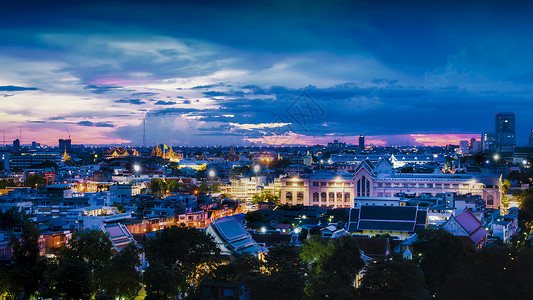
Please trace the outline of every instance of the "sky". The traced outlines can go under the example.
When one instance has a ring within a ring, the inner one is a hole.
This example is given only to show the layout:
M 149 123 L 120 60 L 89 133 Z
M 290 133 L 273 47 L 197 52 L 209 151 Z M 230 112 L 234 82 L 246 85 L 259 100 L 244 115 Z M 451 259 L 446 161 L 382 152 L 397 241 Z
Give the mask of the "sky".
M 267 1 L 86 1 L 27 1 L 3 1 L 0 13 L 0 124 L 9 143 L 18 137 L 25 145 L 34 141 L 55 146 L 58 139 L 71 137 L 74 144 L 117 144 L 142 145 L 144 124 L 147 145 L 162 143 L 173 145 L 236 145 L 323 144 L 336 139 L 356 144 L 359 134 L 364 134 L 368 145 L 443 145 L 474 137 L 479 139 L 481 132 L 494 131 L 495 112 L 516 112 L 517 144 L 525 144 L 533 125 L 533 19 L 530 15 L 532 4 L 511 1 Z

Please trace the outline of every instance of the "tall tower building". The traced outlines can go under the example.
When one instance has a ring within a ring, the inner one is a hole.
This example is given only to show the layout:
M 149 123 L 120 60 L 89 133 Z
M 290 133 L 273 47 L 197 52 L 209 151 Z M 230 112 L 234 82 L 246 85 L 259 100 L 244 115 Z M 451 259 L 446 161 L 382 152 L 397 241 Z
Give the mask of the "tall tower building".
M 13 141 L 13 150 L 16 151 L 20 151 L 21 145 L 20 146 L 20 141 L 21 140 L 17 139 Z
M 501 151 L 512 151 L 512 149 L 516 144 L 515 114 L 516 113 L 496 113 L 495 120 L 495 129 L 497 137 L 497 141 L 499 144 Z
M 70 151 L 71 149 L 71 139 L 59 139 L 58 144 L 58 148 L 62 151 Z
M 359 138 L 359 147 L 360 151 L 364 151 L 365 149 L 365 137 L 364 135 L 360 135 Z

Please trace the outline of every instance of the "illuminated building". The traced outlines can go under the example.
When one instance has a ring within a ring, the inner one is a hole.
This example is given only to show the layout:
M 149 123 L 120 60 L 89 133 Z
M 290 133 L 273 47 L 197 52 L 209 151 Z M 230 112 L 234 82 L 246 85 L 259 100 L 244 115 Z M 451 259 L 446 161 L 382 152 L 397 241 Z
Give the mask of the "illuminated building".
M 310 175 L 281 178 L 281 192 L 280 203 L 282 204 L 312 206 L 335 207 L 351 207 L 353 204 L 354 191 L 352 178 L 352 174 L 342 174 L 338 175 L 333 173 L 315 173 Z
M 63 161 L 61 153 L 56 152 L 32 152 L 30 153 L 24 153 L 12 154 L 10 157 L 10 165 L 11 169 L 26 169 L 33 165 L 40 164 L 46 161 L 50 161 L 55 163 L 61 166 L 63 165 Z
M 354 207 L 354 197 L 393 197 L 397 195 L 420 195 L 424 194 L 434 196 L 438 194 L 452 193 L 478 195 L 486 202 L 488 208 L 499 209 L 501 196 L 500 190 L 501 182 L 500 178 L 496 177 L 467 174 L 444 174 L 440 172 L 431 174 L 419 173 L 396 173 L 388 161 L 383 160 L 375 165 L 368 161 L 363 161 L 358 165 L 354 174 L 316 173 L 299 177 L 285 178 L 281 179 L 282 183 L 280 202 L 284 204 L 296 205 L 300 204 L 305 205 L 336 207 Z

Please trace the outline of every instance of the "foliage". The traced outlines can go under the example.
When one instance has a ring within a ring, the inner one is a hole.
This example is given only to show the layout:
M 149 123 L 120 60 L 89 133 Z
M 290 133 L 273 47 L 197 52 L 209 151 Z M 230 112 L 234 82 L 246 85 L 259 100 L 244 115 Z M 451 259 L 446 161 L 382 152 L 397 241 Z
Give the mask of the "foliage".
M 506 180 L 502 183 L 501 190 L 504 195 L 507 195 L 509 191 L 511 183 L 510 182 L 508 178 L 507 180 Z
M 259 211 L 250 211 L 245 214 L 244 218 L 248 224 L 255 222 L 263 222 L 264 217 L 263 214 Z
M 411 299 L 416 298 L 422 294 L 424 289 L 424 279 L 417 266 L 411 261 L 400 260 L 396 261 L 385 260 L 369 264 L 365 269 L 365 273 L 358 291 L 362 299 Z
M 200 270 L 210 270 L 213 266 L 213 256 L 218 254 L 219 250 L 213 238 L 204 232 L 194 228 L 173 226 L 156 233 L 156 236 L 146 241 L 144 245 L 146 256 L 150 264 L 158 263 L 166 268 L 171 274 L 175 285 L 183 296 L 190 291 L 190 283 L 195 281 L 198 275 L 201 275 Z M 147 286 L 147 292 L 150 294 L 159 294 L 159 290 L 154 290 L 152 286 Z M 175 296 L 172 293 L 165 296 Z
M 19 212 L 16 208 L 12 208 L 5 211 L 0 210 L 0 230 L 6 231 L 10 231 L 17 230 L 23 227 L 23 224 L 28 220 L 28 216 L 22 212 Z
M 14 179 L 3 179 L 1 180 L 0 181 L 0 189 L 6 189 L 8 187 L 15 187 L 16 185 L 14 181 Z
M 22 231 L 20 235 L 11 235 L 10 240 L 10 245 L 12 248 L 12 260 L 13 264 L 8 266 L 4 266 L 0 271 L 4 275 L 0 277 L 0 287 L 8 291 L 13 296 L 18 296 L 20 292 L 24 292 L 24 296 L 28 298 L 36 293 L 39 287 L 39 282 L 44 274 L 46 266 L 44 258 L 40 256 L 40 251 L 38 242 L 39 236 L 39 232 L 37 227 L 33 223 L 26 221 L 22 227 Z
M 304 242 L 302 249 L 301 256 L 304 261 L 308 262 L 310 267 L 309 274 L 309 282 L 306 288 L 306 292 L 307 296 L 313 299 L 334 298 L 339 298 L 347 299 L 355 297 L 355 290 L 353 284 L 357 274 L 364 266 L 356 240 L 349 236 L 344 236 L 340 238 L 327 240 L 314 236 Z
M 279 198 L 278 196 L 273 194 L 269 191 L 262 191 L 264 192 L 257 193 L 253 196 L 252 203 L 256 204 L 260 202 L 270 202 L 276 204 L 276 205 L 279 204 Z
M 415 257 L 420 260 L 420 266 L 424 274 L 425 281 L 428 287 L 434 291 L 442 287 L 447 281 L 450 275 L 457 270 L 457 269 L 474 250 L 462 242 L 456 237 L 449 233 L 443 230 L 426 229 L 417 233 L 418 241 L 413 244 Z
M 152 179 L 150 183 L 150 189 L 153 195 L 163 195 L 166 193 L 167 189 L 167 184 L 165 180 L 158 178 L 154 179 Z
M 91 299 L 91 298 L 95 291 L 94 280 L 92 277 L 91 270 L 88 264 L 84 260 L 68 257 L 63 257 L 59 259 L 58 268 L 54 275 L 55 281 L 55 287 L 68 299 Z
M 235 259 L 230 264 L 218 266 L 213 275 L 213 280 L 227 282 L 243 283 L 250 288 L 252 299 L 264 300 L 271 299 L 301 299 L 304 297 L 305 277 L 306 268 L 300 257 L 298 248 L 292 245 L 283 244 L 279 244 L 270 249 L 264 261 L 261 261 L 255 257 L 250 255 L 236 255 Z
M 439 295 L 444 299 L 515 299 L 509 293 L 513 284 L 511 280 L 512 274 L 509 269 L 511 261 L 510 257 L 506 249 L 498 247 L 491 247 L 482 250 L 474 255 L 473 259 L 467 260 L 449 279 L 445 287 L 440 291 Z
M 33 174 L 27 176 L 24 182 L 24 186 L 34 188 L 36 188 L 40 186 L 44 186 L 46 183 L 46 178 L 43 177 L 37 174 Z
M 141 286 L 141 277 L 136 268 L 140 266 L 139 253 L 138 249 L 133 243 L 127 246 L 119 253 L 112 258 L 110 262 L 105 268 L 102 273 L 102 286 L 109 296 L 113 298 L 125 298 L 130 299 L 134 298 Z

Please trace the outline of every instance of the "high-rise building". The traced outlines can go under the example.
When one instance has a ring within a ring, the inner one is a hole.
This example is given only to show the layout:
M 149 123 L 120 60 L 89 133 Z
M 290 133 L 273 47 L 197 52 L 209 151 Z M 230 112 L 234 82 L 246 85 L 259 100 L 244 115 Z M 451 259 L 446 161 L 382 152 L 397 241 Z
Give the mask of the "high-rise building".
M 17 139 L 13 141 L 13 150 L 16 151 L 20 151 L 20 141 L 21 140 Z
M 482 134 L 482 149 L 483 153 L 493 153 L 497 151 L 498 149 L 497 134 L 492 132 L 486 132 Z
M 359 138 L 359 148 L 361 151 L 365 150 L 365 139 L 364 135 L 360 135 Z
M 59 139 L 59 149 L 62 151 L 70 151 L 71 149 L 71 139 Z
M 516 146 L 516 138 L 515 117 L 515 113 L 496 113 L 495 120 L 495 130 L 497 137 L 497 141 L 499 144 L 500 151 L 508 152 L 512 151 L 512 147 Z

